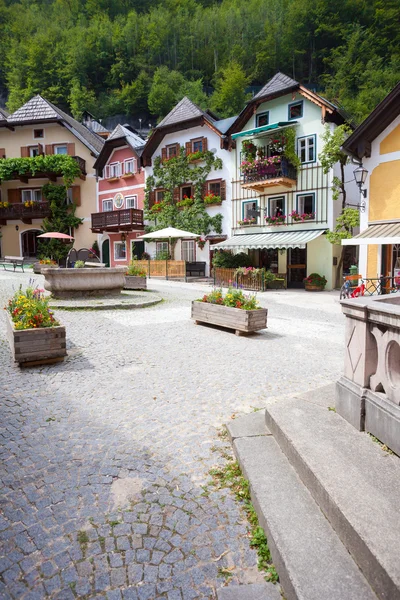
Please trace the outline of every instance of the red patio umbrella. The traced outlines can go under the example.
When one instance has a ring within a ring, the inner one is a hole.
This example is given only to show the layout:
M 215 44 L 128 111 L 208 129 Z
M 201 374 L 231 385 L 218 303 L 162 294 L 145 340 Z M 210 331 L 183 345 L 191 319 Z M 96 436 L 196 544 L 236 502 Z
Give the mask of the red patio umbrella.
M 36 237 L 41 238 L 46 238 L 65 239 L 71 240 L 75 239 L 73 237 L 66 234 L 61 233 L 57 232 L 46 232 Z

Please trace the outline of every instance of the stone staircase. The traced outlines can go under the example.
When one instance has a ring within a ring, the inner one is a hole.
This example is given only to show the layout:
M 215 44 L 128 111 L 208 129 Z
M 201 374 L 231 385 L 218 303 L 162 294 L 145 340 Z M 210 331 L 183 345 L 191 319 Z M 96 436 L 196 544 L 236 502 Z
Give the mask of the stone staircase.
M 234 451 L 246 478 L 250 481 L 252 500 L 267 537 L 286 600 L 400 600 L 400 459 L 381 448 L 368 434 L 359 432 L 331 409 L 334 405 L 334 385 L 277 401 L 261 411 L 234 420 L 227 427 Z M 269 600 L 270 594 L 258 595 L 258 600 Z

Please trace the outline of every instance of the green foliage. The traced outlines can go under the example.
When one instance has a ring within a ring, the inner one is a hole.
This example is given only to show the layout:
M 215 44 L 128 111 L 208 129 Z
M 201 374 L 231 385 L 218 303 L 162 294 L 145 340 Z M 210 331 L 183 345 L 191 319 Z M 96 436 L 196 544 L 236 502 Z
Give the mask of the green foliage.
M 238 289 L 229 288 L 225 296 L 223 296 L 222 289 L 215 289 L 210 294 L 206 294 L 201 298 L 200 302 L 215 304 L 245 310 L 256 310 L 261 308 L 257 300 L 255 295 L 245 295 L 242 290 Z
M 60 233 L 64 233 L 69 234 L 70 230 L 79 227 L 83 220 L 75 216 L 76 205 L 67 203 L 67 191 L 66 187 L 61 185 L 48 184 L 43 186 L 42 192 L 49 204 L 51 216 L 43 220 L 42 227 L 44 232 L 56 231 Z M 39 258 L 49 256 L 58 261 L 66 257 L 72 244 L 67 244 L 63 241 L 58 239 L 44 239 L 38 240 L 38 254 Z
M 317 273 L 313 273 L 304 279 L 305 284 L 308 284 L 313 286 L 317 286 L 322 288 L 326 288 L 325 287 L 327 283 L 327 280 L 325 276 L 322 276 Z
M 297 153 L 296 148 L 296 132 L 294 127 L 290 127 L 284 130 L 285 144 L 284 155 L 289 162 L 296 167 L 300 167 L 300 160 Z
M 132 259 L 127 269 L 126 274 L 126 275 L 131 276 L 137 276 L 145 278 L 146 276 L 146 270 L 142 267 L 137 264 L 137 259 Z
M 211 108 L 223 117 L 230 117 L 239 113 L 250 96 L 245 94 L 245 89 L 249 83 L 249 79 L 246 75 L 244 70 L 237 61 L 232 61 L 224 68 L 219 71 L 215 76 L 215 90 L 211 98 Z
M 22 176 L 31 174 L 34 176 L 37 172 L 52 173 L 63 177 L 65 186 L 69 188 L 77 177 L 81 176 L 81 171 L 77 163 L 72 156 L 66 155 L 41 155 L 33 157 L 23 158 L 12 158 L 0 159 L 0 181 L 6 181 L 15 178 L 15 175 Z
M 160 157 L 155 158 L 154 163 L 153 176 L 147 178 L 146 185 L 145 210 L 145 218 L 152 221 L 156 218 L 156 225 L 149 230 L 154 231 L 171 226 L 202 235 L 206 235 L 213 231 L 217 233 L 222 233 L 222 215 L 218 214 L 212 217 L 207 213 L 202 197 L 204 183 L 211 170 L 217 170 L 222 168 L 222 160 L 209 151 L 197 153 L 199 162 L 195 165 L 191 162 L 192 156 L 187 156 L 184 148 L 182 147 L 178 156 L 163 162 Z M 194 203 L 179 208 L 174 199 L 174 190 L 184 184 L 191 181 L 194 189 Z M 163 203 L 156 205 L 157 212 L 153 209 L 149 209 L 149 194 L 156 188 L 165 189 Z
M 203 108 L 207 108 L 207 98 L 202 89 L 202 80 L 189 81 L 179 72 L 175 70 L 169 70 L 166 66 L 162 66 L 155 71 L 148 97 L 148 106 L 151 113 L 160 117 L 165 116 L 173 107 L 178 102 L 185 96 Z
M 333 231 L 327 230 L 326 237 L 329 242 L 333 244 L 341 244 L 341 239 L 348 239 L 353 237 L 353 232 L 354 228 L 360 226 L 360 215 L 358 210 L 353 208 L 345 208 L 341 214 L 337 218 L 335 227 Z
M 214 255 L 212 263 L 213 267 L 224 268 L 228 268 L 251 267 L 251 261 L 248 255 L 244 252 L 235 254 L 228 250 L 217 250 Z
M 318 157 L 321 163 L 324 173 L 328 173 L 333 166 L 338 163 L 345 165 L 350 158 L 340 149 L 344 142 L 351 133 L 351 128 L 345 124 L 339 126 L 331 130 L 328 124 L 326 124 L 324 133 L 321 136 L 323 144 L 323 149 Z
M 80 268 L 84 268 L 85 266 L 85 262 L 81 260 L 77 260 L 74 265 L 74 268 L 78 269 Z

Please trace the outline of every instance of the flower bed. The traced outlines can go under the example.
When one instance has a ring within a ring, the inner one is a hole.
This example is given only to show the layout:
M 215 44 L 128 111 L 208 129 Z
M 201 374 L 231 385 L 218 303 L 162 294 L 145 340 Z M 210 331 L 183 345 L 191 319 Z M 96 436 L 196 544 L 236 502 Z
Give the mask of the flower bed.
M 24 293 L 21 287 L 9 301 L 5 309 L 7 313 L 7 333 L 13 356 L 15 361 L 26 366 L 44 364 L 63 360 L 66 354 L 65 327 L 60 325 L 54 316 L 48 305 L 49 299 L 44 297 L 44 290 L 35 289 L 28 287 Z
M 220 289 L 213 290 L 210 294 L 204 295 L 202 299 L 192 302 L 192 317 L 196 323 L 208 323 L 236 330 L 235 331 L 236 335 L 257 331 L 266 327 L 267 317 L 267 309 L 260 307 L 255 295 L 244 295 L 241 290 L 234 290 L 230 288 L 225 296 Z

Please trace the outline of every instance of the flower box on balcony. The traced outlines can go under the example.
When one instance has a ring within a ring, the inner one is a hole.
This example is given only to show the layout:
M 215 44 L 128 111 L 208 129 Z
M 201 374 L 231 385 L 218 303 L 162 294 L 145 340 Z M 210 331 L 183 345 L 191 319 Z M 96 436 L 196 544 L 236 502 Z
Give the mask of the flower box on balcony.
M 124 173 L 122 176 L 123 179 L 135 177 L 134 176 L 137 174 L 132 172 L 126 172 L 128 173 Z
M 315 220 L 315 212 L 307 213 L 299 213 L 296 211 L 292 211 L 289 216 L 291 217 L 293 221 L 298 222 L 303 222 L 308 221 Z
M 286 224 L 286 215 L 281 215 L 279 216 L 265 217 L 265 220 L 268 225 L 281 225 Z
M 196 324 L 201 323 L 207 323 L 235 330 L 235 335 L 240 335 L 244 333 L 250 333 L 266 328 L 267 324 L 267 316 L 268 310 L 263 308 L 252 310 L 245 310 L 216 304 L 212 304 L 200 301 L 192 301 L 191 317 L 194 319 Z
M 211 206 L 212 205 L 221 205 L 222 201 L 222 200 L 221 196 L 218 196 L 212 193 L 208 193 L 210 194 L 205 195 L 203 200 L 205 205 Z
M 257 219 L 255 218 L 248 219 L 246 218 L 242 220 L 240 220 L 238 221 L 238 225 L 241 226 L 245 226 L 256 225 L 257 223 Z

